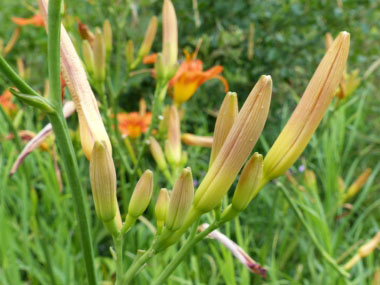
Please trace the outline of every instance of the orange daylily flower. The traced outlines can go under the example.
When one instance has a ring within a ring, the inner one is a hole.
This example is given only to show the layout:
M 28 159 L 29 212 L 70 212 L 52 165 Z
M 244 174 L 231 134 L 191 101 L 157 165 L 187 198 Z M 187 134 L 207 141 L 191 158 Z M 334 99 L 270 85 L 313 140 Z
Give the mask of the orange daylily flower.
M 219 74 L 223 71 L 223 66 L 215 66 L 203 72 L 203 62 L 196 58 L 196 53 L 190 54 L 185 50 L 186 60 L 182 62 L 177 71 L 174 77 L 170 80 L 169 84 L 169 88 L 171 88 L 171 95 L 174 101 L 177 105 L 181 104 L 189 100 L 200 86 L 207 81 L 215 78 L 221 80 L 225 88 L 225 92 L 227 92 L 229 88 L 228 83 L 224 77 Z M 156 60 L 156 54 L 152 54 L 147 56 L 142 60 L 144 64 L 154 63 Z
M 32 26 L 39 27 L 44 27 L 44 22 L 41 14 L 36 14 L 30 18 L 24 18 L 12 17 L 12 21 L 19 26 L 34 25 Z
M 11 101 L 12 95 L 11 93 L 7 88 L 0 97 L 0 103 L 6 112 L 8 112 L 16 109 L 16 105 Z
M 128 136 L 132 138 L 136 138 L 140 136 L 142 134 L 140 133 L 145 133 L 148 129 L 152 119 L 152 113 L 148 112 L 142 115 L 138 112 L 124 113 L 122 112 L 117 114 L 117 118 L 119 122 L 119 123 L 118 127 L 121 134 Z

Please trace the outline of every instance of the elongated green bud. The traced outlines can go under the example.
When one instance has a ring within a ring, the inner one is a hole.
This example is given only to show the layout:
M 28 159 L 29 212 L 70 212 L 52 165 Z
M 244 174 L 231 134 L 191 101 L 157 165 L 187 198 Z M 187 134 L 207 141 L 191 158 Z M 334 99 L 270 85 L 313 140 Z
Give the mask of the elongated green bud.
M 93 74 L 94 72 L 94 56 L 93 51 L 90 44 L 87 40 L 84 40 L 82 43 L 82 53 L 84 62 L 88 73 Z
M 151 48 L 156 34 L 157 26 L 157 17 L 153 16 L 150 21 L 147 29 L 145 35 L 143 43 L 141 45 L 138 55 L 139 58 L 142 58 L 146 56 L 149 52 Z
M 104 21 L 103 28 L 104 38 L 105 46 L 107 57 L 109 56 L 112 50 L 112 29 L 109 21 L 108 19 Z
M 125 52 L 126 60 L 129 66 L 133 63 L 134 59 L 134 45 L 132 40 L 128 40 L 127 44 L 126 45 Z
M 168 160 L 171 165 L 177 165 L 180 163 L 181 157 L 181 142 L 180 125 L 180 121 L 178 112 L 177 108 L 173 105 L 170 110 L 169 122 L 168 127 L 168 139 L 165 143 L 165 153 Z
M 149 204 L 153 191 L 153 174 L 151 170 L 146 170 L 140 178 L 136 185 L 129 204 L 128 211 L 128 215 L 132 216 L 136 218 L 142 215 L 147 208 Z
M 164 154 L 160 145 L 157 141 L 157 140 L 152 137 L 150 137 L 149 140 L 150 144 L 149 145 L 151 153 L 159 168 L 161 170 L 167 169 L 167 166 Z
M 99 82 L 103 82 L 105 79 L 105 72 L 106 67 L 105 58 L 106 57 L 105 50 L 104 36 L 99 28 L 96 29 L 94 44 L 94 79 Z
M 169 205 L 167 212 L 165 223 L 167 230 L 174 231 L 180 228 L 184 222 L 192 204 L 194 196 L 194 191 L 193 180 L 191 170 L 189 167 L 184 169 L 174 185 L 173 190 L 171 194 Z
M 175 10 L 173 5 L 170 0 L 164 0 L 163 10 L 162 11 L 163 31 L 162 50 L 164 66 L 168 69 L 172 68 L 177 62 L 178 54 L 178 39 L 177 20 Z
M 164 225 L 170 198 L 167 189 L 163 188 L 160 191 L 159 196 L 158 196 L 155 208 L 155 212 L 157 225 L 157 232 L 159 233 L 161 232 Z
M 213 140 L 212 144 L 212 148 L 209 165 L 211 166 L 223 145 L 233 124 L 234 123 L 238 113 L 238 107 L 237 94 L 234 92 L 228 92 L 224 99 L 219 111 L 216 122 L 214 132 Z
M 237 210 L 241 212 L 245 209 L 257 193 L 255 191 L 257 187 L 260 182 L 263 170 L 263 159 L 262 155 L 256 152 L 247 163 L 244 168 L 238 182 L 232 201 L 232 206 Z
M 116 191 L 116 174 L 114 164 L 111 156 L 106 146 L 105 142 L 96 141 L 93 148 L 90 159 L 90 179 L 96 212 L 99 218 L 104 222 L 108 222 L 115 218 L 118 209 Z

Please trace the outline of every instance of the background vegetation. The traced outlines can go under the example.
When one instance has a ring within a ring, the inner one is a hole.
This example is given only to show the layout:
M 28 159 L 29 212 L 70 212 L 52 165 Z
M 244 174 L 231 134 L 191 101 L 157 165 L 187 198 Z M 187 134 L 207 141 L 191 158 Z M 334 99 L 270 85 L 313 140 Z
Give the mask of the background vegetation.
M 351 47 L 347 71 L 358 69 L 361 78 L 373 63 L 380 58 L 380 2 L 375 0 L 294 1 L 198 1 L 199 27 L 195 21 L 193 1 L 172 1 L 177 11 L 180 49 L 193 51 L 199 38 L 203 40 L 198 56 L 204 63 L 205 69 L 217 64 L 222 65 L 231 90 L 237 92 L 241 104 L 261 74 L 271 74 L 274 83 L 273 96 L 269 117 L 262 136 L 255 150 L 265 154 L 287 120 L 324 52 L 324 35 L 328 31 L 335 36 L 344 29 L 351 33 Z M 319 241 L 330 254 L 343 263 L 356 252 L 358 247 L 380 231 L 379 161 L 380 155 L 379 83 L 380 68 L 365 78 L 352 96 L 339 104 L 333 104 L 302 157 L 290 171 L 297 184 L 284 177 L 278 180 L 291 194 Z M 4 140 L 9 133 L 7 122 L 0 119 L 0 132 L 2 139 L 0 146 L 0 284 L 7 284 L 51 284 L 53 277 L 57 284 L 84 284 L 85 272 L 82 260 L 71 196 L 65 188 L 60 192 L 50 151 L 35 151 L 25 162 L 26 177 L 18 173 L 9 179 L 8 172 L 19 152 L 13 140 Z M 264 279 L 253 275 L 232 257 L 230 253 L 215 241 L 205 239 L 178 268 L 169 281 L 173 284 L 346 284 L 344 280 L 321 257 L 277 184 L 271 182 L 237 220 L 221 230 L 246 249 L 251 257 L 268 269 L 268 277 Z M 19 40 L 7 59 L 14 67 L 19 56 L 30 71 L 28 82 L 42 92 L 47 72 L 47 39 L 44 29 L 23 26 Z M 219 82 L 210 81 L 199 89 L 192 99 L 187 103 L 182 131 L 205 135 L 212 134 L 215 119 L 212 115 L 221 103 L 224 94 Z M 118 23 L 110 16 L 124 7 L 122 1 L 82 1 L 66 0 L 66 25 L 74 39 L 78 37 L 76 17 L 93 29 L 109 18 L 114 29 Z M 162 1 L 131 1 L 136 13 L 135 21 L 130 22 L 124 36 L 140 43 L 151 15 L 161 15 Z M 138 100 L 143 96 L 149 104 L 154 88 L 154 80 L 147 74 L 132 78 L 120 99 L 120 107 L 127 111 L 137 110 Z M 102 225 L 92 213 L 92 227 L 99 275 L 108 279 L 114 272 L 109 251 L 111 241 Z M 0 5 L 0 38 L 7 42 L 15 28 L 10 17 L 30 17 L 29 5 L 37 7 L 36 2 L 3 0 Z M 352 284 L 375 284 L 375 273 L 380 274 L 380 252 L 377 250 L 350 271 Z M 348 209 L 340 204 L 338 177 L 342 177 L 347 187 L 367 168 L 372 168 L 372 174 L 359 194 L 349 201 L 352 206 Z M 146 248 L 153 237 L 141 222 L 128 234 L 127 253 L 131 260 L 137 250 Z M 189 163 L 197 180 L 208 167 L 209 149 L 188 146 Z M 21 107 L 25 111 L 13 121 L 17 128 L 38 132 L 47 121 L 27 107 Z M 175 248 L 155 259 L 141 274 L 135 284 L 143 284 L 163 268 L 174 252 Z M 88 176 L 88 163 L 81 152 L 79 140 L 74 134 L 75 148 L 78 153 L 83 185 L 87 189 L 89 205 L 93 208 Z M 252 60 L 247 59 L 249 27 L 252 22 L 255 26 L 254 56 Z M 303 168 L 312 169 L 317 175 L 317 188 L 312 188 L 305 181 Z M 119 195 L 125 202 L 131 193 L 127 191 L 133 183 L 120 175 L 120 184 L 125 191 Z M 160 28 L 152 51 L 160 51 Z M 5 79 L 0 77 L 0 94 L 9 86 Z M 147 153 L 145 166 L 154 169 L 154 164 Z M 74 133 L 77 124 L 75 116 L 68 121 Z M 156 179 L 156 194 L 163 181 Z M 152 218 L 152 205 L 145 217 Z

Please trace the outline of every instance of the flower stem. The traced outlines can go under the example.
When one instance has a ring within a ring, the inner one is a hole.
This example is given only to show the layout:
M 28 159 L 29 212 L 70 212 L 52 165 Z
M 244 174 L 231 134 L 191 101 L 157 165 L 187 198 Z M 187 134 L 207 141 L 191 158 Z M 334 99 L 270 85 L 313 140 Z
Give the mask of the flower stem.
M 132 281 L 136 274 L 145 264 L 149 259 L 153 257 L 154 253 L 154 251 L 153 246 L 149 249 L 140 257 L 132 264 L 126 273 L 123 278 L 123 284 L 129 284 L 130 281 Z
M 116 253 L 116 281 L 115 285 L 120 285 L 122 284 L 123 268 L 123 235 L 113 236 L 114 245 Z

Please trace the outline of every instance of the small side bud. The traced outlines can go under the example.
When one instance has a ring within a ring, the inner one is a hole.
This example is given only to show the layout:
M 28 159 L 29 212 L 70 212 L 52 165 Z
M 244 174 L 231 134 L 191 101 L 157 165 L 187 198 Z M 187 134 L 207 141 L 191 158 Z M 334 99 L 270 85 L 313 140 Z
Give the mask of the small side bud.
M 108 58 L 112 50 L 112 29 L 109 21 L 108 19 L 104 21 L 103 28 L 104 38 L 106 54 L 107 54 L 107 58 Z
M 167 166 L 165 158 L 161 147 L 157 141 L 157 140 L 152 137 L 149 138 L 150 143 L 149 145 L 151 153 L 159 168 L 161 170 L 167 169 Z
M 194 190 L 192 174 L 190 168 L 185 168 L 177 180 L 174 186 L 170 199 L 169 206 L 167 212 L 165 223 L 167 230 L 174 231 L 180 228 L 183 224 L 192 204 L 194 196 Z
M 157 17 L 153 16 L 150 21 L 147 29 L 145 35 L 143 42 L 141 45 L 138 55 L 139 58 L 141 59 L 145 57 L 149 52 L 151 48 L 156 34 L 157 26 Z
M 168 160 L 171 165 L 177 165 L 180 163 L 181 157 L 181 149 L 180 126 L 180 121 L 178 111 L 176 107 L 172 106 L 170 110 L 169 122 L 168 129 L 168 139 L 165 143 L 165 153 Z
M 159 196 L 158 196 L 155 208 L 155 212 L 157 225 L 157 232 L 160 234 L 164 225 L 168 207 L 170 198 L 167 189 L 163 188 L 160 191 Z
M 149 204 L 153 191 L 153 174 L 151 170 L 146 170 L 140 178 L 136 185 L 129 204 L 128 211 L 128 215 L 133 216 L 131 217 L 137 218 L 142 215 L 147 208 Z
M 94 72 L 94 56 L 93 51 L 90 44 L 87 40 L 84 40 L 82 43 L 82 54 L 84 63 L 88 73 L 91 74 L 95 73 Z
M 248 205 L 250 201 L 254 198 L 257 193 L 256 191 L 262 176 L 263 166 L 263 159 L 262 155 L 256 152 L 250 159 L 245 166 L 239 179 L 232 201 L 232 205 L 236 210 L 240 212 L 244 210 Z
M 105 72 L 106 67 L 105 58 L 106 54 L 105 53 L 105 48 L 104 37 L 100 29 L 98 27 L 96 30 L 94 44 L 94 79 L 99 82 L 103 82 L 105 79 Z
M 182 135 L 181 138 L 184 143 L 188 145 L 206 147 L 211 147 L 213 143 L 213 137 L 205 136 L 200 136 L 189 133 L 186 133 Z
M 304 175 L 305 182 L 307 187 L 312 190 L 316 189 L 317 187 L 316 176 L 314 172 L 312 170 L 306 169 Z
M 125 52 L 126 60 L 128 65 L 131 66 L 134 61 L 134 45 L 132 40 L 128 40 L 127 44 L 126 45 Z
M 372 170 L 369 168 L 367 168 L 349 187 L 347 191 L 344 196 L 344 199 L 345 201 L 355 196 L 358 192 L 361 189 L 368 179 L 370 175 Z
M 116 191 L 116 174 L 114 164 L 111 156 L 104 142 L 95 141 L 90 159 L 90 179 L 96 213 L 101 220 L 106 223 L 114 219 L 118 210 Z

